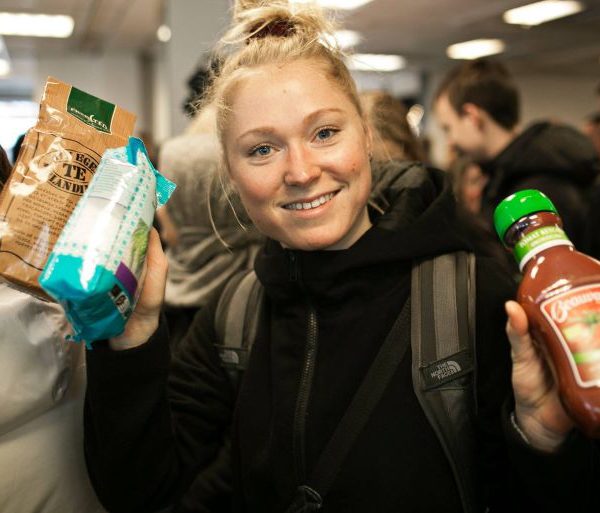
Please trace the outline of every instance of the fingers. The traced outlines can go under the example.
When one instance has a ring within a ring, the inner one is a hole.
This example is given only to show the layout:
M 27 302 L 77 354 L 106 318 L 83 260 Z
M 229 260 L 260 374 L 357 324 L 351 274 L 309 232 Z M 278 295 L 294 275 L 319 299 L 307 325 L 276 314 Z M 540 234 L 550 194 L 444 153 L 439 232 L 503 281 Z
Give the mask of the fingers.
M 147 252 L 146 261 L 147 267 L 143 283 L 143 287 L 138 304 L 140 313 L 147 313 L 143 310 L 148 310 L 152 311 L 160 308 L 163 300 L 168 268 L 167 260 L 162 248 L 159 235 L 156 229 L 152 228 L 149 234 L 148 248 Z
M 158 326 L 160 311 L 164 297 L 168 265 L 166 257 L 163 253 L 158 233 L 153 227 L 149 234 L 149 238 L 145 264 L 146 268 L 140 281 L 142 289 L 136 306 L 126 325 L 123 334 L 110 340 L 110 347 L 114 350 L 123 350 L 138 346 L 146 342 L 154 332 Z

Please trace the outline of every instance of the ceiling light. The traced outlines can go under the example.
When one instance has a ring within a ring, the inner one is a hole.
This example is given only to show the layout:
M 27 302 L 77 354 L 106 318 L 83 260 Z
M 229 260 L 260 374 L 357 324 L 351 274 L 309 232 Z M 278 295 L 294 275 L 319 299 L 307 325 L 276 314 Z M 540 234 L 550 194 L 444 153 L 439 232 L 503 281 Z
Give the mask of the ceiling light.
M 5 59 L 1 58 L 0 59 L 0 76 L 4 76 L 9 74 L 11 69 L 9 61 Z
M 412 130 L 416 135 L 420 135 L 421 122 L 424 116 L 425 110 L 423 106 L 419 104 L 415 104 L 411 106 L 406 115 L 407 122 Z
M 171 28 L 166 25 L 162 25 L 160 26 L 159 26 L 156 33 L 158 40 L 162 42 L 166 42 L 170 41 L 172 34 Z
M 9 74 L 11 69 L 10 58 L 2 36 L 0 34 L 0 76 L 4 76 Z
M 503 41 L 498 39 L 478 39 L 450 45 L 446 50 L 447 56 L 453 59 L 465 59 L 469 60 L 500 53 L 504 51 L 505 45 Z
M 585 8 L 582 3 L 578 1 L 560 0 L 545 0 L 509 10 L 504 13 L 503 18 L 506 23 L 527 26 L 534 26 L 556 19 L 571 15 L 581 11 Z
M 328 9 L 343 10 L 352 10 L 362 6 L 372 1 L 373 0 L 292 0 L 292 3 L 316 3 L 321 6 Z
M 347 65 L 352 70 L 381 71 L 395 71 L 404 68 L 406 64 L 406 60 L 402 57 L 397 55 L 371 54 L 355 54 L 347 58 Z
M 336 46 L 342 49 L 346 49 L 356 46 L 361 40 L 362 38 L 359 32 L 348 30 L 340 30 L 333 33 L 333 35 L 329 34 L 326 34 L 323 36 L 324 40 L 332 46 Z
M 66 38 L 72 34 L 74 26 L 73 17 L 62 15 L 29 14 L 21 13 L 10 13 L 2 12 L 0 15 L 0 34 L 15 36 L 49 37 Z

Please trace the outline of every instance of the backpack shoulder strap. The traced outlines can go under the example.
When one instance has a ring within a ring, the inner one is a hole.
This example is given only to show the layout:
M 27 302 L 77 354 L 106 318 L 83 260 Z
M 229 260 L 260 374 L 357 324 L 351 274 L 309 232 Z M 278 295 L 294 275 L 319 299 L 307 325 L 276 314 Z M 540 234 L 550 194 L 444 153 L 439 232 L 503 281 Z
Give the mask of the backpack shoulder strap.
M 478 502 L 476 491 L 476 472 L 474 458 L 474 429 L 473 422 L 477 407 L 476 397 L 475 352 L 475 258 L 472 253 L 458 252 L 443 255 L 413 264 L 411 290 L 411 322 L 412 374 L 415 393 L 448 458 L 459 490 L 464 511 L 468 513 L 474 511 Z
M 246 369 L 251 349 L 255 338 L 262 309 L 264 290 L 253 270 L 244 270 L 232 276 L 224 288 L 219 299 L 215 313 L 214 323 L 217 336 L 216 346 L 222 365 L 232 378 L 236 385 L 242 373 Z

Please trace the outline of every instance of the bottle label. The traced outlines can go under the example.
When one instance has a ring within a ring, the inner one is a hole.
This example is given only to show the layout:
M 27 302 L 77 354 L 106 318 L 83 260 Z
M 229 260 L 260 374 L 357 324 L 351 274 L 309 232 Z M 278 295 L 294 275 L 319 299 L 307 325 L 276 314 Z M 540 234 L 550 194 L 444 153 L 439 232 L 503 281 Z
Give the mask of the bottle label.
M 586 286 L 577 287 L 548 299 L 541 304 L 541 311 L 549 323 L 561 344 L 566 354 L 575 378 L 579 386 L 586 388 L 600 385 L 600 283 Z
M 521 270 L 522 271 L 526 263 L 539 252 L 554 246 L 565 245 L 573 245 L 563 230 L 557 226 L 544 226 L 524 235 L 514 247 L 514 254 Z

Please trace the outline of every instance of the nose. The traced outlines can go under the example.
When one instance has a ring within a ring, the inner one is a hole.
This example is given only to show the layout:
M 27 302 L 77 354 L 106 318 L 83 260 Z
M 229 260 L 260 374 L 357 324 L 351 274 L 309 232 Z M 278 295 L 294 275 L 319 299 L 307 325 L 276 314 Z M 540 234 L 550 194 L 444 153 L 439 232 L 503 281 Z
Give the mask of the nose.
M 303 148 L 294 148 L 290 147 L 284 177 L 284 183 L 289 186 L 296 186 L 305 187 L 309 185 L 319 178 L 321 174 L 321 168 L 309 149 Z

